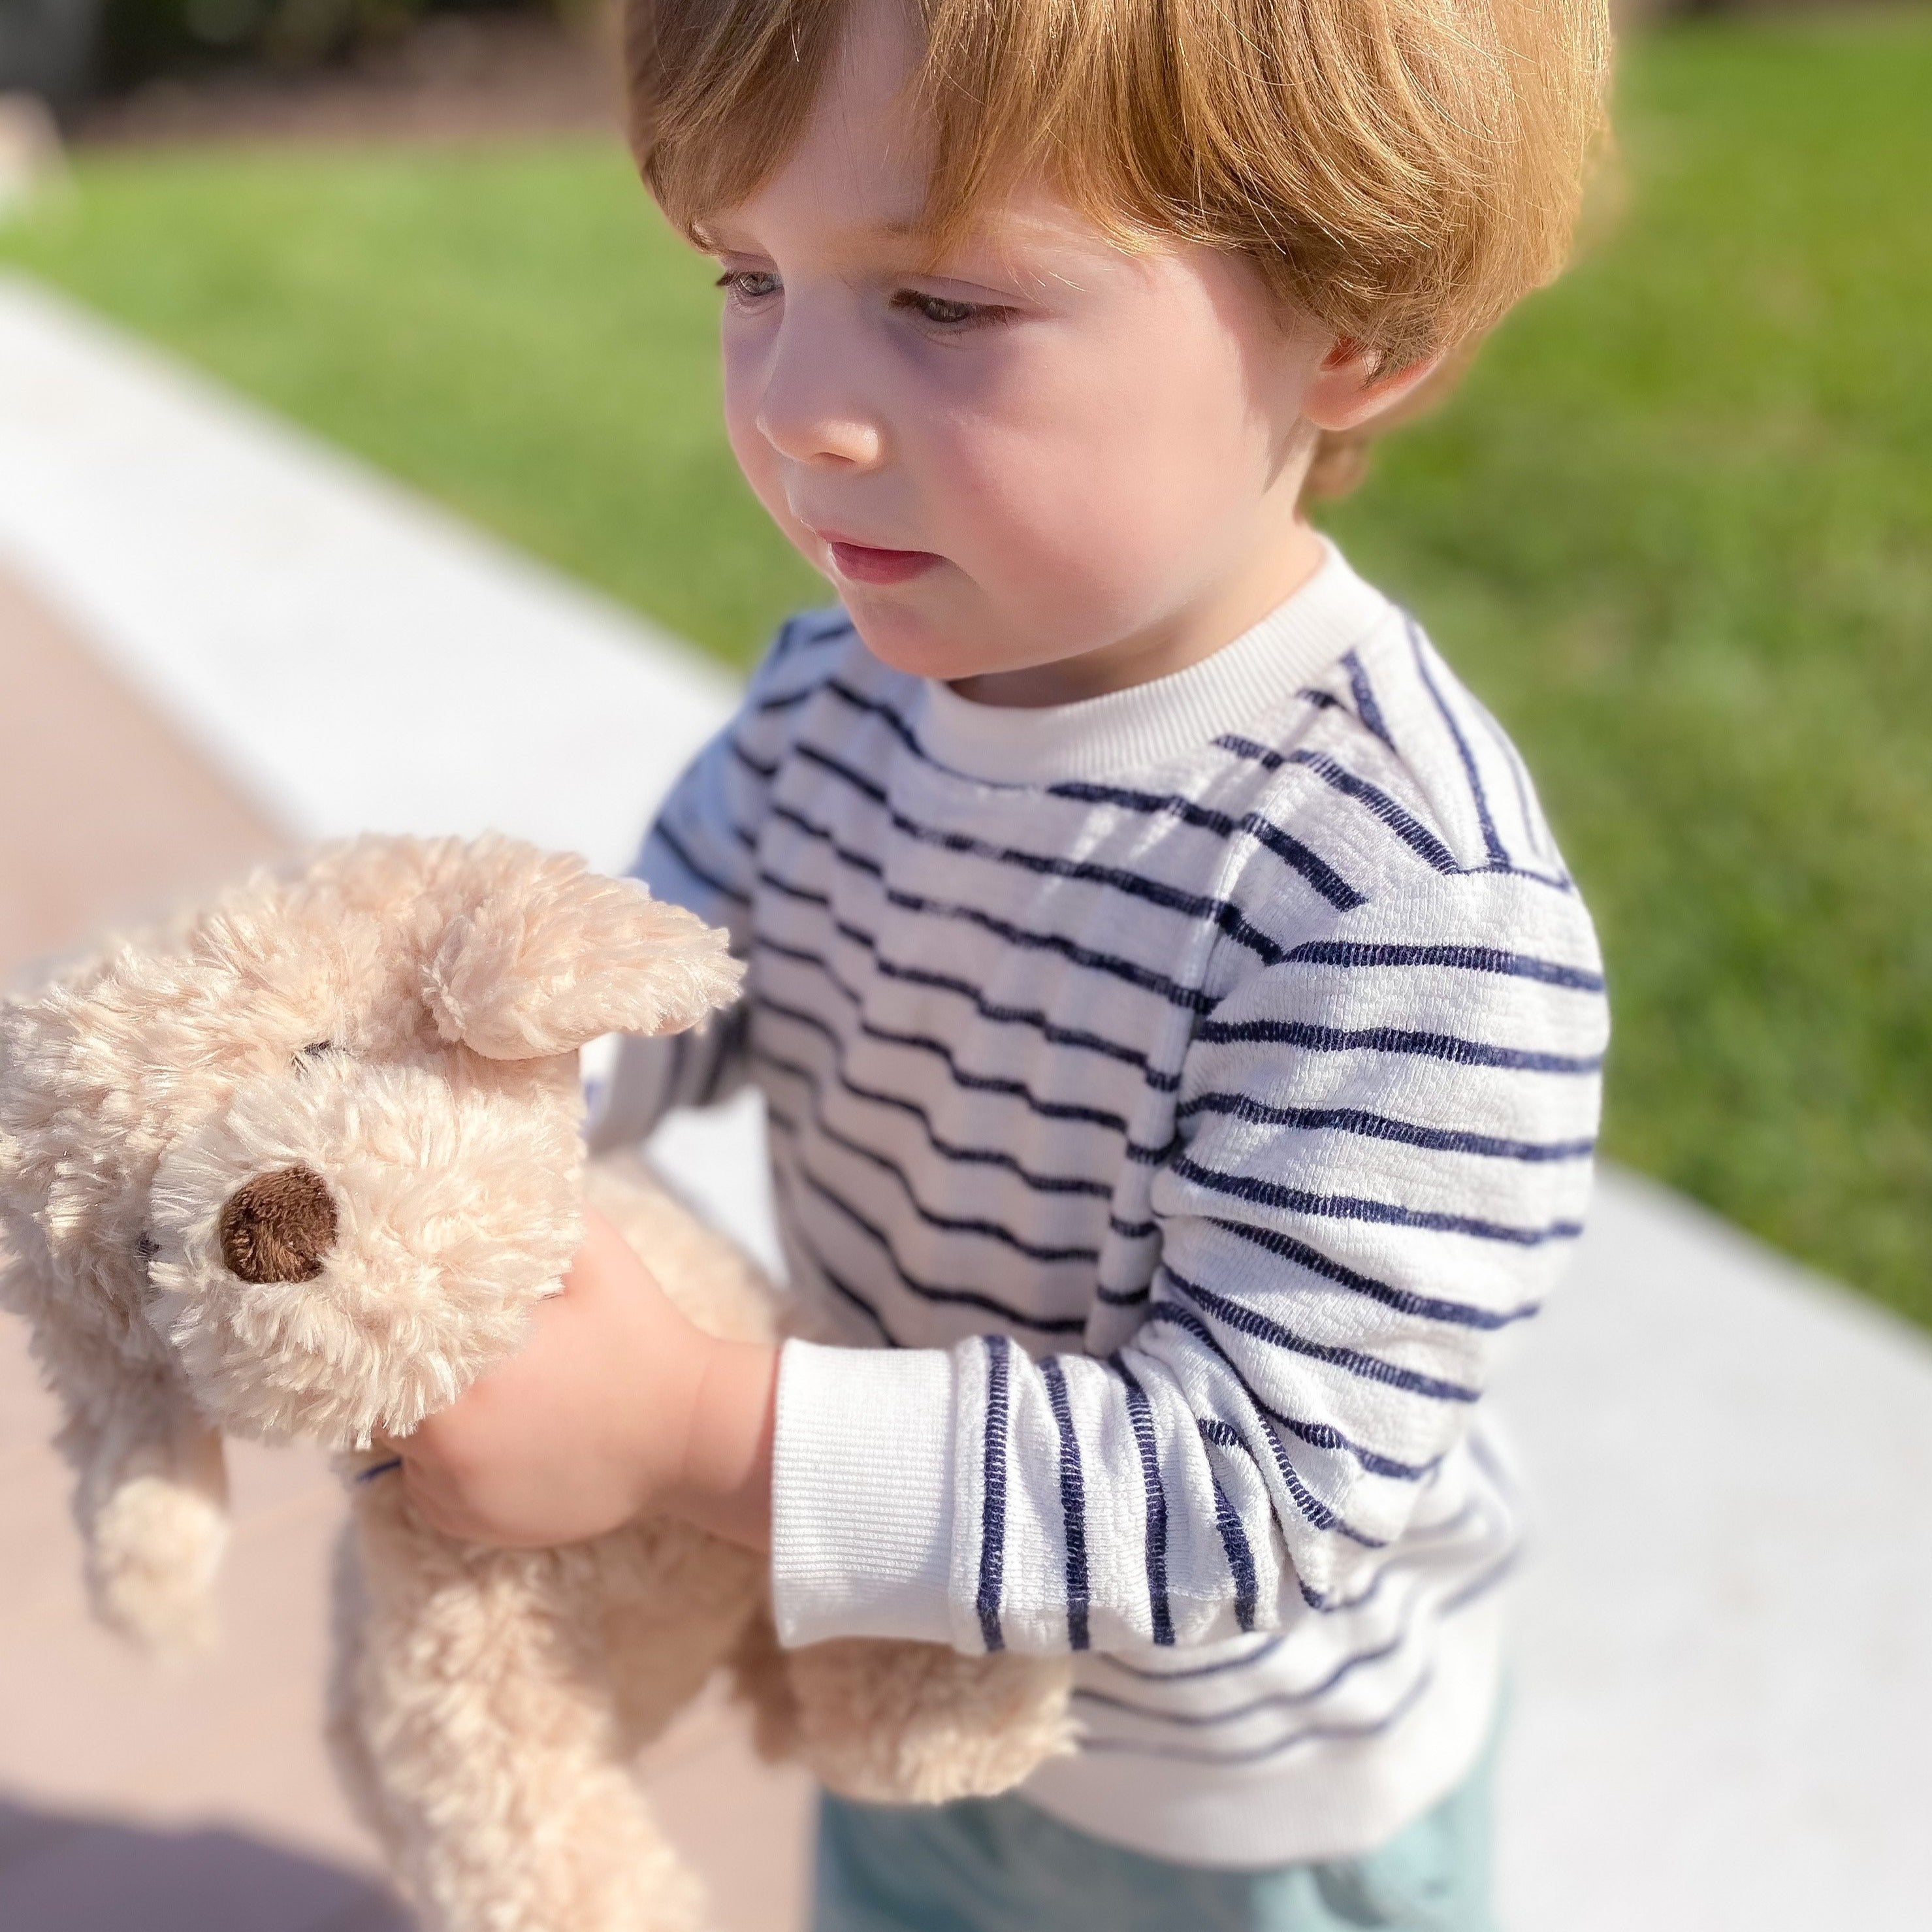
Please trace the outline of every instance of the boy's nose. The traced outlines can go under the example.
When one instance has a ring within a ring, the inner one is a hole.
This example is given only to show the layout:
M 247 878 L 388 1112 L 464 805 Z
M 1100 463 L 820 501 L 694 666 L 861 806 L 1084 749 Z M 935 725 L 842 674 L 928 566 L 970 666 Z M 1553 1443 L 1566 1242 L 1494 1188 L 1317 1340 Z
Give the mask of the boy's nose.
M 842 356 L 820 332 L 794 326 L 788 339 L 782 330 L 765 370 L 755 421 L 758 431 L 780 455 L 799 464 L 866 469 L 877 467 L 885 454 L 883 427 L 877 416 L 854 391 L 850 352 Z
M 320 1175 L 305 1166 L 296 1166 L 256 1175 L 232 1195 L 223 1206 L 218 1228 L 224 1262 L 236 1276 L 250 1283 L 292 1282 L 313 1280 L 322 1272 L 322 1258 L 334 1246 L 338 1234 L 338 1211 L 327 1185 Z
M 760 432 L 780 454 L 796 463 L 870 469 L 878 466 L 883 454 L 883 440 L 876 425 L 850 414 L 825 410 L 802 412 L 772 408 L 770 392 L 757 419 Z

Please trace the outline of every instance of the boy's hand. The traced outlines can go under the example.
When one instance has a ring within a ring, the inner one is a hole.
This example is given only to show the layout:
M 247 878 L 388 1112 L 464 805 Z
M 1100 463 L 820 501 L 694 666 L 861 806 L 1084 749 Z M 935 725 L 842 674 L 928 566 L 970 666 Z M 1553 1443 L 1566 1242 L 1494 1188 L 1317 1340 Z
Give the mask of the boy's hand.
M 559 1294 L 538 1305 L 528 1338 L 518 1354 L 396 1443 L 411 1504 L 431 1526 L 460 1540 L 508 1546 L 542 1546 L 604 1534 L 648 1512 L 675 1514 L 755 1549 L 769 1544 L 771 1408 L 778 1366 L 776 1348 L 721 1341 L 703 1334 L 674 1307 L 616 1230 L 591 1210 L 584 1244 Z

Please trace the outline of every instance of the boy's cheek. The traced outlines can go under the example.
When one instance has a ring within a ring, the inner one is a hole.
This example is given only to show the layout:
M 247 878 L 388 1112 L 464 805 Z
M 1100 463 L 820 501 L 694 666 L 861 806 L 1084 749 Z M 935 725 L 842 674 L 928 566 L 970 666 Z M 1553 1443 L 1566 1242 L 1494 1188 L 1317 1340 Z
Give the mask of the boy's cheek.
M 728 391 L 726 417 L 727 437 L 742 475 L 759 502 L 784 536 L 814 568 L 825 570 L 824 545 L 791 514 L 778 456 L 756 427 L 754 409 L 748 409 L 742 414 L 734 408 Z

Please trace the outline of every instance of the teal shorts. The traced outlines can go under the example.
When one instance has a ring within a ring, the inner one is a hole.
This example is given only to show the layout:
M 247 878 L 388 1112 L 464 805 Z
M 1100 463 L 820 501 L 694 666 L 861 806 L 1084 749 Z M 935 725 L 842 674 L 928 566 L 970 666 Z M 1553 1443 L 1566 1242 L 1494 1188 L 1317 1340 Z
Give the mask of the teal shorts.
M 1490 1910 L 1490 1766 L 1493 1752 L 1434 1810 L 1364 1857 L 1240 1873 L 1167 1862 L 1090 1838 L 1016 1796 L 916 1808 L 821 1800 L 813 1932 L 1361 1932 L 1364 1926 L 1390 1926 L 1403 1932 L 1496 1932 Z
M 1496 1932 L 1490 1904 L 1490 1756 L 1469 1778 L 1433 1810 L 1372 1853 L 1344 1860 L 1238 1872 L 1174 1864 L 1115 1847 L 1064 1825 L 1016 1796 L 929 1808 L 876 1807 L 825 1797 L 819 1816 L 813 1932 L 1361 1932 L 1361 1928 L 1401 1928 L 1401 1932 Z

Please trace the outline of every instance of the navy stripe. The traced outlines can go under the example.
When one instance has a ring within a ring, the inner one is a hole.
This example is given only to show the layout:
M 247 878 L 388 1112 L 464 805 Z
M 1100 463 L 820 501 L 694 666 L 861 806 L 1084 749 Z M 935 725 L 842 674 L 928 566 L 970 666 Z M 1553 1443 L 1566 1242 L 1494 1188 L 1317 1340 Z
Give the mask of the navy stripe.
M 1118 1351 L 1107 1359 L 1122 1381 L 1131 1425 L 1138 1450 L 1145 1497 L 1146 1519 L 1145 1560 L 1153 1642 L 1168 1647 L 1176 1642 L 1168 1594 L 1166 1570 L 1167 1507 L 1160 1466 L 1150 1405 L 1144 1391 Z
M 1234 1610 L 1238 1624 L 1243 1634 L 1252 1633 L 1254 1628 L 1257 1590 L 1256 1565 L 1240 1519 L 1217 1476 L 1210 1466 L 1209 1472 L 1214 1498 L 1216 1526 L 1228 1562 L 1235 1591 Z M 1239 1447 L 1239 1437 L 1228 1426 L 1202 1418 L 1196 1420 L 1203 1437 L 1211 1442 L 1220 1439 L 1214 1432 L 1225 1430 L 1228 1439 Z
M 1386 1547 L 1386 1541 L 1354 1528 L 1336 1510 L 1315 1495 L 1303 1480 L 1260 1404 L 1256 1401 L 1258 1426 L 1276 1474 L 1299 1513 L 1318 1531 L 1339 1534 L 1366 1549 L 1378 1550 Z M 1242 1447 L 1252 1461 L 1261 1462 L 1252 1445 L 1242 1438 Z
M 1449 848 L 1418 820 L 1379 788 L 1363 779 L 1324 754 L 1300 748 L 1277 760 L 1312 769 L 1332 790 L 1360 804 L 1436 870 L 1448 875 L 1462 870 Z
M 765 716 L 791 709 L 815 696 L 822 687 L 820 682 L 814 681 L 794 691 L 760 700 L 750 707 L 754 715 Z
M 1171 1670 L 1150 1670 L 1131 1664 L 1117 1655 L 1102 1652 L 1104 1660 L 1112 1667 L 1141 1681 L 1161 1683 L 1192 1679 L 1221 1674 L 1256 1664 L 1280 1648 L 1287 1638 L 1277 1633 L 1236 1657 L 1206 1664 Z
M 688 1094 L 687 1104 L 700 1107 L 714 1105 L 720 1096 L 721 1083 L 744 1061 L 750 1016 L 749 1004 L 741 998 L 720 1018 L 715 1019 L 701 1033 L 676 1035 L 679 1041 L 693 1040 L 700 1051 L 696 1056 L 699 1077 Z
M 810 1264 L 832 1289 L 867 1318 L 886 1346 L 896 1348 L 902 1346 L 874 1306 L 827 1264 L 794 1216 L 787 1222 L 790 1237 L 803 1252 Z M 784 1132 L 796 1135 L 796 1124 L 767 1101 L 767 1120 Z M 773 1170 L 776 1182 L 782 1192 L 786 1177 L 784 1168 L 775 1162 Z
M 983 1336 L 988 1363 L 982 1480 L 982 1541 L 976 1606 L 985 1648 L 991 1654 L 1005 1648 L 1000 1619 L 1006 1526 L 1006 1472 L 1010 1340 L 998 1334 Z
M 1516 1570 L 1520 1558 L 1520 1551 L 1511 1549 L 1496 1563 L 1441 1600 L 1438 1614 L 1446 1616 L 1459 1610 L 1500 1585 Z
M 1226 838 L 1243 831 L 1285 862 L 1330 904 L 1340 910 L 1352 910 L 1366 903 L 1366 898 L 1310 848 L 1260 814 L 1250 812 L 1238 819 L 1177 794 L 1156 794 L 1082 782 L 1065 782 L 1048 788 L 1053 795 L 1088 802 L 1109 804 L 1144 813 L 1167 814 Z
M 1352 650 L 1341 660 L 1347 671 L 1357 712 L 1364 724 L 1391 751 L 1400 754 L 1384 718 L 1366 670 L 1356 650 Z
M 1541 1304 L 1533 1301 L 1501 1310 L 1418 1294 L 1357 1272 L 1297 1238 L 1273 1228 L 1208 1217 L 1214 1227 L 1263 1248 L 1352 1292 L 1363 1294 L 1402 1313 L 1486 1330 L 1499 1329 L 1536 1315 Z
M 1593 970 L 1494 948 L 1454 944 L 1372 944 L 1325 940 L 1300 944 L 1283 956 L 1288 961 L 1329 964 L 1347 968 L 1436 966 L 1520 977 L 1570 989 L 1600 994 L 1606 989 L 1603 975 Z
M 1526 772 L 1520 760 L 1492 716 L 1478 700 L 1473 700 L 1478 718 L 1500 754 L 1511 778 L 1525 836 L 1534 850 L 1540 844 L 1536 830 L 1537 813 L 1532 809 Z M 1539 850 L 1538 857 L 1546 856 Z
M 1449 732 L 1465 772 L 1490 862 L 1498 868 L 1509 868 L 1510 856 L 1500 840 L 1473 754 L 1449 706 L 1429 672 L 1418 627 L 1404 614 L 1407 632 L 1416 670 Z
M 692 878 L 720 896 L 738 904 L 749 906 L 751 901 L 746 894 L 736 890 L 699 864 L 662 818 L 653 824 L 650 836 L 662 843 L 674 859 Z
M 1388 1027 L 1344 1030 L 1305 1022 L 1267 1019 L 1230 1023 L 1208 1018 L 1198 1028 L 1196 1038 L 1202 1042 L 1262 1042 L 1289 1045 L 1316 1051 L 1374 1051 L 1432 1058 L 1460 1064 L 1572 1076 L 1594 1075 L 1602 1069 L 1604 1054 L 1568 1055 L 1510 1048 L 1456 1036 Z
M 1284 954 L 1282 946 L 1252 926 L 1241 908 L 1231 902 L 1204 896 L 1126 868 L 1030 851 L 924 825 L 886 805 L 886 819 L 892 829 L 916 842 L 1028 872 L 1100 886 L 1200 922 L 1211 923 L 1268 964 L 1276 963 Z M 838 862 L 884 879 L 880 862 L 839 841 L 836 833 L 790 807 L 774 803 L 771 814 L 827 848 Z M 1298 842 L 1276 834 L 1294 850 L 1294 867 L 1340 909 L 1349 910 L 1365 901 Z M 878 788 L 813 747 L 800 745 L 800 754 L 869 793 Z M 1257 836 L 1275 829 L 1257 819 Z
M 1096 1266 L 1100 1258 L 1097 1248 L 1084 1245 L 1050 1246 L 1028 1241 L 1000 1222 L 981 1218 L 950 1216 L 932 1210 L 920 1199 L 903 1169 L 889 1156 L 845 1135 L 830 1124 L 822 1108 L 820 1094 L 807 1069 L 760 1049 L 753 1056 L 758 1062 L 802 1080 L 808 1086 L 812 1122 L 825 1141 L 872 1164 L 896 1180 L 915 1216 L 922 1224 L 946 1233 L 970 1234 L 991 1239 L 1044 1266 L 1075 1262 Z
M 854 634 L 854 627 L 848 614 L 836 604 L 796 614 L 784 623 L 772 653 L 775 658 L 790 651 L 795 646 L 813 647 Z
M 1268 1316 L 1196 1283 L 1163 1262 L 1161 1270 L 1190 1300 L 1240 1333 L 1337 1368 L 1364 1379 L 1431 1400 L 1472 1404 L 1478 1399 L 1480 1390 L 1406 1368 L 1354 1348 L 1318 1342 L 1290 1330 Z
M 1082 1030 L 1058 1026 L 1040 1010 L 1008 1006 L 988 1000 L 982 990 L 964 980 L 895 962 L 879 952 L 877 937 L 853 926 L 834 921 L 836 933 L 871 953 L 875 972 L 882 978 L 955 994 L 970 1000 L 979 1016 L 994 1023 L 1023 1025 L 1037 1030 L 1048 1042 L 1088 1051 L 1142 1070 L 1148 1086 L 1162 1093 L 1178 1089 L 1178 1073 L 1166 1073 L 1150 1067 L 1147 1054 L 1139 1049 Z M 785 945 L 762 933 L 757 938 L 759 946 L 819 969 L 855 1004 L 862 1004 L 862 996 L 838 977 L 828 962 L 818 953 Z
M 1115 1112 L 1074 1102 L 1046 1100 L 1036 1096 L 1022 1082 L 962 1069 L 946 1043 L 930 1036 L 886 1028 L 860 1016 L 856 1025 L 861 1036 L 880 1043 L 924 1052 L 940 1060 L 953 1084 L 964 1090 L 994 1094 L 1020 1100 L 1029 1112 L 1042 1118 L 1077 1122 L 1125 1136 L 1129 1129 L 1124 1117 Z M 785 1005 L 760 989 L 753 996 L 760 1010 L 806 1025 L 842 1049 L 846 1042 L 827 1021 L 804 1010 Z M 766 949 L 796 962 L 814 967 L 857 1009 L 862 1009 L 862 996 L 839 979 L 829 963 L 819 955 L 760 940 Z M 1166 1151 L 1165 1148 L 1147 1150 L 1154 1157 Z
M 1089 1738 L 1082 1749 L 1093 1752 L 1130 1754 L 1180 1762 L 1224 1766 L 1246 1765 L 1265 1761 L 1310 1742 L 1355 1740 L 1378 1735 L 1393 1727 L 1418 1702 L 1433 1679 L 1433 1665 L 1426 1669 L 1402 1697 L 1378 1718 L 1360 1724 L 1310 1725 L 1264 1746 L 1234 1752 L 1196 1750 L 1176 1745 L 1124 1739 Z
M 1207 1092 L 1186 1102 L 1176 1112 L 1178 1121 L 1204 1112 L 1226 1115 L 1256 1125 L 1277 1125 L 1308 1130 L 1338 1130 L 1442 1152 L 1460 1153 L 1529 1162 L 1566 1162 L 1588 1157 L 1595 1150 L 1594 1138 L 1548 1143 L 1508 1139 L 1462 1130 L 1431 1129 L 1361 1109 L 1271 1106 L 1238 1094 Z
M 1291 764 L 1309 768 L 1336 792 L 1363 805 L 1435 869 L 1448 875 L 1463 871 L 1448 846 L 1384 791 L 1352 772 L 1327 754 L 1303 748 L 1284 754 L 1232 733 L 1215 739 L 1216 746 L 1273 772 Z
M 1328 1694 L 1356 1670 L 1397 1654 L 1410 1635 L 1406 1628 L 1372 1648 L 1352 1654 L 1333 1666 L 1324 1678 L 1304 1689 L 1268 1693 L 1240 1705 L 1212 1711 L 1168 1710 L 1142 1704 L 1113 1694 L 1082 1688 L 1074 1692 L 1076 1696 L 1132 1717 L 1186 1728 L 1203 1728 L 1240 1721 L 1266 1711 L 1303 1706 Z
M 1465 1503 L 1450 1517 L 1424 1530 L 1409 1529 L 1392 1553 L 1378 1565 L 1366 1586 L 1352 1596 L 1334 1595 L 1313 1588 L 1298 1578 L 1298 1590 L 1307 1608 L 1321 1616 L 1354 1614 L 1369 1607 L 1379 1595 L 1385 1582 L 1429 1562 L 1435 1550 L 1462 1532 L 1471 1518 L 1484 1514 L 1474 1500 Z
M 1448 728 L 1463 766 L 1482 828 L 1491 869 L 1528 879 L 1568 893 L 1574 892 L 1574 883 L 1565 876 L 1552 876 L 1514 862 L 1498 833 L 1474 754 L 1450 707 L 1427 669 L 1421 633 L 1413 620 L 1404 615 L 1417 670 Z
M 1045 1334 L 1078 1334 L 1084 1330 L 1086 1319 L 1083 1316 L 1045 1317 L 1019 1310 L 975 1289 L 934 1285 L 912 1274 L 902 1262 L 890 1236 L 806 1166 L 802 1160 L 796 1162 L 797 1175 L 807 1187 L 847 1218 L 881 1250 L 892 1264 L 900 1286 L 920 1298 L 937 1305 L 960 1305 L 978 1309 L 1018 1328 Z
M 1407 1208 L 1399 1204 L 1360 1197 L 1324 1195 L 1248 1175 L 1224 1172 L 1183 1154 L 1174 1158 L 1169 1170 L 1180 1178 L 1232 1198 L 1296 1214 L 1450 1234 L 1526 1247 L 1580 1238 L 1582 1223 L 1575 1220 L 1558 1220 L 1540 1227 L 1525 1227 L 1472 1216 Z
M 764 786 L 768 786 L 779 770 L 779 760 L 762 760 L 751 752 L 734 730 L 728 730 L 723 735 L 723 742 L 729 754 L 746 769 Z
M 844 1073 L 842 1057 L 831 1071 L 834 1084 L 856 1100 L 893 1108 L 918 1119 L 930 1145 L 946 1159 L 958 1164 L 992 1166 L 1010 1173 L 1031 1190 L 1048 1195 L 1075 1195 L 1107 1199 L 1113 1192 L 1110 1184 L 1102 1180 L 1034 1173 L 1004 1149 L 970 1146 L 948 1141 L 938 1136 L 924 1108 L 909 1099 L 854 1082 Z M 757 1048 L 750 1054 L 753 1060 L 806 1083 L 813 1092 L 814 1120 L 824 1124 L 818 1108 L 818 1076 L 810 1070 L 765 1048 Z M 775 1001 L 760 999 L 760 1007 L 784 1016 L 800 1017 Z M 854 1145 L 850 1150 L 874 1158 L 875 1150 Z M 1137 1232 L 1123 1222 L 1115 1230 L 1124 1234 Z
M 914 756 L 935 769 L 946 770 L 931 757 L 898 712 L 884 702 L 860 692 L 835 675 L 827 679 L 824 688 L 854 709 L 880 718 Z
M 671 1036 L 668 1053 L 669 1064 L 662 1090 L 672 1097 L 671 1106 L 685 1102 L 682 1084 L 690 1053 L 691 1032 L 688 1030 Z
M 1147 1317 L 1149 1328 L 1163 1323 L 1180 1328 L 1214 1355 L 1250 1403 L 1261 1415 L 1312 1447 L 1349 1456 L 1367 1473 L 1396 1481 L 1419 1482 L 1433 1474 L 1442 1460 L 1439 1456 L 1423 1464 L 1410 1463 L 1360 1445 L 1330 1424 L 1307 1422 L 1282 1412 L 1264 1401 L 1203 1321 L 1190 1310 L 1169 1300 L 1154 1304 Z
M 1018 949 L 1051 952 L 1078 964 L 1152 993 L 1168 1003 L 1196 1012 L 1210 1010 L 1214 1002 L 1202 992 L 1120 956 L 1097 952 L 1063 935 L 1024 929 L 975 907 L 933 899 L 889 886 L 882 891 L 886 902 L 902 910 L 926 916 L 957 920 L 980 928 Z M 758 880 L 790 898 L 830 910 L 834 904 L 830 896 L 761 869 Z
M 1060 1439 L 1059 1489 L 1063 1518 L 1066 1601 L 1070 1648 L 1077 1652 L 1090 1647 L 1089 1624 L 1090 1594 L 1082 1458 L 1063 1369 L 1057 1357 L 1048 1356 L 1041 1360 L 1040 1368 Z

